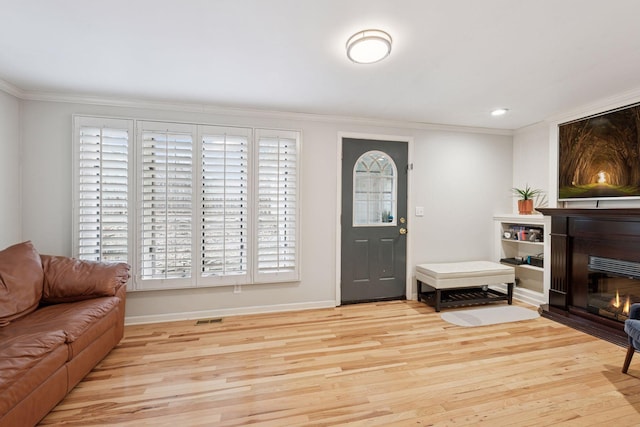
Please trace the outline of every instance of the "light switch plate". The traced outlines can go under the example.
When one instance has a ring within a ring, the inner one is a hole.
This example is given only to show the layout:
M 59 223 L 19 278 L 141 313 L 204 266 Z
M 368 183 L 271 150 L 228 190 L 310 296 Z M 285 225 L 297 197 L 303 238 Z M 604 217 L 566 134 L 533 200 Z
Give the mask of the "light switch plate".
M 424 216 L 424 207 L 415 207 L 415 216 Z

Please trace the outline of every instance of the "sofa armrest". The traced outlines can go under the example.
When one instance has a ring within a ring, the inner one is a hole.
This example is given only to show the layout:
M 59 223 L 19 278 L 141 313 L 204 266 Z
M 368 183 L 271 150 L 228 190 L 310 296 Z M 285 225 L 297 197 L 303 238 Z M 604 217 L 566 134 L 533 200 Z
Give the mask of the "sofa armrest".
M 629 318 L 639 320 L 640 318 L 640 303 L 634 303 L 636 304 L 632 304 L 629 311 Z
M 114 296 L 119 288 L 125 285 L 129 279 L 129 265 L 125 263 L 109 263 L 81 260 L 74 258 L 59 256 L 41 255 L 44 272 L 44 285 L 42 301 L 46 303 L 53 303 L 70 302 L 105 296 Z

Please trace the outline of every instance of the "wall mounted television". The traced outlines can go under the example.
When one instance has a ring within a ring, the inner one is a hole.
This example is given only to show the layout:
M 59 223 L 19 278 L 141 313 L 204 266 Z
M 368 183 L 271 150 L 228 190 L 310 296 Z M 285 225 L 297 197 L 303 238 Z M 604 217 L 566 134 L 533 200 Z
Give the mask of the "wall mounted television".
M 640 103 L 558 125 L 559 126 L 558 155 L 558 197 L 559 201 L 578 200 L 597 200 L 619 198 L 640 198 Z

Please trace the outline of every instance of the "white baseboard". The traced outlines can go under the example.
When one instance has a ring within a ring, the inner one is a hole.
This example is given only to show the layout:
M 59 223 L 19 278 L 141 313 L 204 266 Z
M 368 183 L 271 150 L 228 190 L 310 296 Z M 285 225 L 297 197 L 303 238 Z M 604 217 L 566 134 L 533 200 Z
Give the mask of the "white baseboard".
M 548 303 L 548 299 L 543 294 L 533 291 L 526 289 L 515 289 L 514 292 L 514 299 L 527 303 L 534 306 L 538 307 L 544 304 Z
M 170 313 L 153 315 L 131 316 L 125 316 L 125 325 L 133 325 L 198 319 L 205 318 L 215 318 L 241 315 L 258 314 L 281 312 L 295 311 L 324 308 L 332 308 L 336 306 L 335 301 L 332 300 L 328 301 L 320 301 L 304 303 L 282 304 L 263 306 L 257 306 L 222 309 L 207 310 L 190 312 Z
M 515 286 L 514 288 L 513 297 L 514 299 L 537 307 L 548 302 L 546 296 L 542 293 L 530 290 L 531 289 L 521 288 Z M 493 285 L 490 287 L 494 287 L 502 292 L 507 293 L 507 284 L 501 284 L 499 285 Z

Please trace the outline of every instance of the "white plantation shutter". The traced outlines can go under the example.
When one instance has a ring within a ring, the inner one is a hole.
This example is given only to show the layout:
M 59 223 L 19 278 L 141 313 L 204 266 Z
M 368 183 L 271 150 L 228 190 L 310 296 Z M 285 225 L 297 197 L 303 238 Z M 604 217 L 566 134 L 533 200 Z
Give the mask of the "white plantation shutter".
M 74 120 L 75 137 L 74 152 L 75 161 L 74 188 L 74 209 L 76 217 L 74 224 L 74 255 L 81 259 L 97 261 L 118 262 L 129 262 L 130 229 L 129 224 L 129 155 L 130 140 L 133 130 L 133 120 L 105 119 L 76 116 Z
M 299 137 L 298 132 L 282 131 L 256 130 L 256 230 L 255 271 L 254 278 L 256 282 L 292 281 L 299 280 L 299 243 L 298 222 L 299 194 L 298 177 Z
M 193 184 L 194 178 L 193 151 L 194 138 L 193 126 L 147 122 L 140 122 L 138 144 L 141 150 L 139 161 L 141 165 L 139 191 L 140 250 L 139 273 L 142 281 L 157 279 L 188 279 L 183 285 L 192 283 L 194 260 L 193 241 Z M 144 287 L 163 287 L 166 283 L 158 282 Z
M 238 284 L 247 282 L 249 275 L 249 232 L 250 228 L 249 215 L 249 156 L 250 129 L 200 126 L 201 139 L 201 215 L 199 219 L 201 223 L 201 272 L 203 283 L 214 284 Z
M 299 161 L 300 137 L 298 132 L 286 131 L 74 116 L 74 222 L 74 255 L 84 259 L 100 261 L 125 261 L 132 265 L 132 290 L 173 289 L 202 286 L 222 286 L 255 283 L 290 282 L 300 280 Z

